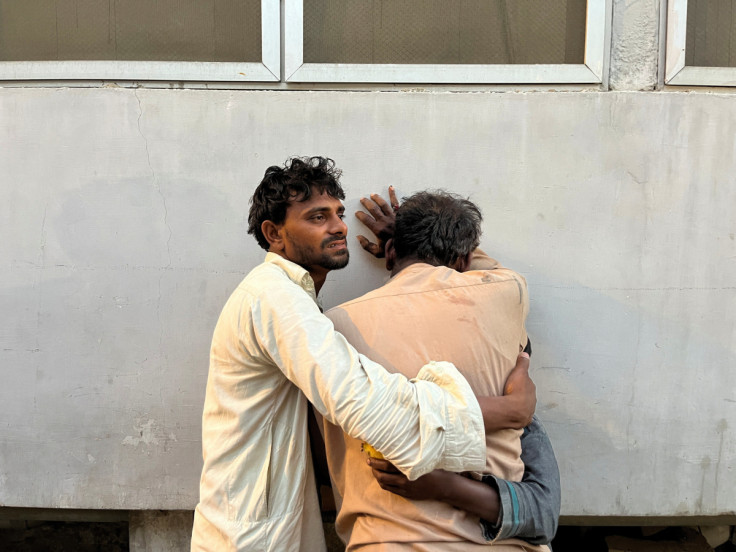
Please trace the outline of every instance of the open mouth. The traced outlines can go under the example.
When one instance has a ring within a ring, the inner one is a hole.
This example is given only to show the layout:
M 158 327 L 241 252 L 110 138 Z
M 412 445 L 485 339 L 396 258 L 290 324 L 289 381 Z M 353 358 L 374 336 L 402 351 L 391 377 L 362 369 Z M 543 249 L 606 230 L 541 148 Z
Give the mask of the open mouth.
M 343 240 L 339 240 L 331 242 L 327 245 L 328 250 L 329 249 L 345 249 L 346 247 L 346 242 Z

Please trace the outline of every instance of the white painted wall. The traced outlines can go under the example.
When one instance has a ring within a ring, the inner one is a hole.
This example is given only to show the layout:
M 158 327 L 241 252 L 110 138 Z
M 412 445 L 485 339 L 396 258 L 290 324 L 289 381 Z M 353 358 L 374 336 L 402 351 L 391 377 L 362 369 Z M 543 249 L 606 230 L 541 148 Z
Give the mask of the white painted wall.
M 356 210 L 359 196 L 395 185 L 401 194 L 437 186 L 470 195 L 485 211 L 483 248 L 528 277 L 532 301 L 528 327 L 534 343 L 533 370 L 539 393 L 538 412 L 547 426 L 561 463 L 564 515 L 710 515 L 736 513 L 736 347 L 734 315 L 736 304 L 736 145 L 736 104 L 732 96 L 707 93 L 643 92 L 429 93 L 0 88 L 0 290 L 0 506 L 143 509 L 191 509 L 196 504 L 200 465 L 200 422 L 211 332 L 226 296 L 263 255 L 246 231 L 248 199 L 267 166 L 294 154 L 326 154 L 343 167 L 348 211 Z M 365 258 L 354 240 L 351 266 L 332 275 L 322 292 L 326 307 L 355 296 L 382 282 L 380 263 Z M 349 216 L 351 234 L 362 232 L 360 224 Z

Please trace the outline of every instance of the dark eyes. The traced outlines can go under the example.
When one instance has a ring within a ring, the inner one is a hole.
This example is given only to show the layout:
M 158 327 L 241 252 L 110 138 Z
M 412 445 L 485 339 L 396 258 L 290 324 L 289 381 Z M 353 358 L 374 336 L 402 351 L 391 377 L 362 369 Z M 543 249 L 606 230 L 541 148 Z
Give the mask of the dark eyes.
M 322 222 L 322 221 L 326 220 L 326 216 L 322 214 L 316 214 L 311 217 L 311 220 L 318 222 Z M 344 213 L 338 213 L 337 215 L 340 220 L 342 220 L 346 217 Z

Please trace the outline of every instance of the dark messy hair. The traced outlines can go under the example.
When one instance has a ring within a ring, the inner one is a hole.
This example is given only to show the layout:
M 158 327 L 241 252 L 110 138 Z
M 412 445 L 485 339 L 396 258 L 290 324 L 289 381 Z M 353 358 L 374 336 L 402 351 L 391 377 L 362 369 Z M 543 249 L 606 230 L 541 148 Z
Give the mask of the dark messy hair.
M 435 191 L 422 191 L 404 199 L 396 214 L 393 244 L 398 259 L 411 258 L 438 266 L 442 265 L 449 266 L 459 258 L 473 251 L 480 243 L 482 215 L 480 209 L 468 199 L 442 190 Z
M 326 193 L 333 198 L 342 200 L 346 197 L 339 181 L 342 172 L 335 167 L 334 161 L 329 158 L 315 156 L 313 157 L 294 157 L 287 160 L 283 167 L 271 166 L 266 171 L 264 177 L 252 196 L 248 220 L 249 224 L 248 233 L 253 235 L 263 249 L 268 250 L 270 246 L 261 230 L 262 223 L 267 220 L 280 224 L 284 222 L 288 205 L 295 201 L 307 201 L 315 190 L 318 194 Z

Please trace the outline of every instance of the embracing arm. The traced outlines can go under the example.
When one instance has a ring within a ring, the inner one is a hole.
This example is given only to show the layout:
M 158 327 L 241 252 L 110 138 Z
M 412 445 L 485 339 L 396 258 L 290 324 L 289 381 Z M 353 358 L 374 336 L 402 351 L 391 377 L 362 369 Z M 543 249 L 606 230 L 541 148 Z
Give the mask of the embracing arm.
M 487 540 L 518 538 L 533 544 L 548 544 L 556 533 L 560 510 L 560 485 L 558 468 L 551 444 L 541 423 L 536 417 L 525 431 L 522 440 L 522 458 L 525 464 L 525 471 L 521 482 L 512 482 L 490 475 L 484 476 L 482 482 L 467 478 L 459 474 L 442 470 L 436 470 L 411 482 L 386 460 L 370 458 L 368 462 L 377 481 L 382 488 L 408 499 L 421 500 L 431 499 L 441 501 L 480 517 L 482 535 Z
M 519 538 L 534 544 L 545 544 L 551 541 L 556 532 L 560 509 L 560 484 L 558 467 L 550 441 L 541 423 L 533 416 L 521 437 L 521 458 L 525 466 L 522 482 L 510 482 L 491 475 L 484 476 L 482 482 L 469 479 L 456 473 L 442 470 L 436 470 L 412 482 L 405 478 L 386 460 L 369 459 L 374 476 L 382 488 L 406 498 L 417 500 L 431 499 L 439 500 L 478 516 L 481 521 L 481 531 L 487 540 Z M 505 391 L 514 386 L 518 378 L 525 385 L 527 380 L 533 385 L 528 375 L 529 359 L 528 354 L 521 353 L 516 367 L 507 381 Z M 486 420 L 486 424 L 499 425 L 509 414 L 498 411 L 498 417 Z M 490 401 L 493 397 L 479 398 L 482 408 L 484 402 L 496 408 L 503 403 Z M 492 410 L 484 410 L 484 419 L 491 414 Z M 505 399 L 509 395 L 494 398 Z
M 501 515 L 498 523 L 491 527 L 484 527 L 484 531 L 489 531 L 490 537 L 504 539 L 514 537 L 523 539 L 532 544 L 546 544 L 552 541 L 557 529 L 561 503 L 561 492 L 558 466 L 551 443 L 544 428 L 539 420 L 535 416 L 533 422 L 525 429 L 521 439 L 522 449 L 521 457 L 525 465 L 525 471 L 521 482 L 512 482 L 488 476 L 483 479 L 498 491 L 501 504 Z
M 485 442 L 480 410 L 468 383 L 451 363 L 433 362 L 423 366 L 412 383 L 400 374 L 390 374 L 382 367 L 359 353 L 336 331 L 328 318 L 321 313 L 313 299 L 296 285 L 276 285 L 272 278 L 264 277 L 258 286 L 259 295 L 250 297 L 248 326 L 240 331 L 251 333 L 262 349 L 290 381 L 300 388 L 307 398 L 326 419 L 340 426 L 352 437 L 371 443 L 413 480 L 437 467 L 457 471 L 482 469 L 485 462 Z M 396 419 L 406 420 L 397 426 Z
M 417 500 L 438 500 L 475 515 L 482 519 L 489 520 L 494 524 L 499 517 L 500 501 L 497 487 L 465 477 L 457 473 L 441 470 L 436 470 L 413 481 L 408 481 L 388 460 L 373 458 L 369 458 L 368 463 L 371 467 L 372 472 L 381 488 L 408 499 Z
M 482 411 L 486 435 L 500 429 L 521 429 L 527 426 L 532 420 L 536 405 L 536 388 L 528 373 L 530 359 L 528 352 L 523 352 L 518 356 L 516 365 L 510 374 L 504 386 L 504 396 L 483 396 L 477 397 Z

